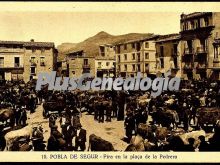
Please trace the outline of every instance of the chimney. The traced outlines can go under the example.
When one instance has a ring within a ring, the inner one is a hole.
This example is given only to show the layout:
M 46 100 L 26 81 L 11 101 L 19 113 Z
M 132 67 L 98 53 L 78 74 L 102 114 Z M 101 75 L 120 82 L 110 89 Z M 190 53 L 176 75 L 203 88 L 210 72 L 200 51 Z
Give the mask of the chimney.
M 32 42 L 34 42 L 34 39 L 29 40 Z

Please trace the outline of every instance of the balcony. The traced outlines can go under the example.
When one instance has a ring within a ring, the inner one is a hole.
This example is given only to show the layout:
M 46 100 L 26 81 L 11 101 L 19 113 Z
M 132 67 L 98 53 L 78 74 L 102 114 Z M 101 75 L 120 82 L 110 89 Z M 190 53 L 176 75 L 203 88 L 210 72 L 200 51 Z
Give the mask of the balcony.
M 17 68 L 23 68 L 23 66 L 18 63 L 14 63 L 14 67 Z
M 24 69 L 23 65 L 16 63 L 15 64 L 10 66 L 6 66 L 2 64 L 0 66 L 1 69 L 6 71 L 17 70 L 24 70 Z
M 207 67 L 208 66 L 204 63 L 198 63 L 196 67 L 196 69 L 206 69 Z
M 192 70 L 193 68 L 191 64 L 185 64 L 183 67 L 184 70 Z
M 83 63 L 82 68 L 86 69 L 90 69 L 90 65 L 88 64 L 84 64 Z
M 207 52 L 207 47 L 197 47 L 196 52 L 198 54 L 207 54 L 208 50 Z
M 193 49 L 185 48 L 184 51 L 184 55 L 193 55 L 194 53 Z
M 220 58 L 214 58 L 213 61 L 213 68 L 220 68 Z

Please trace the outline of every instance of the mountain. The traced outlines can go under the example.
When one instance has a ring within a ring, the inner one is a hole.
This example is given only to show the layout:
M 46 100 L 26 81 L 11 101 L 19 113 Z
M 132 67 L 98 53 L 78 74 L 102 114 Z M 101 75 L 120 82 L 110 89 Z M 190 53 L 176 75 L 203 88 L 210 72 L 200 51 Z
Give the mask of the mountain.
M 75 47 L 76 45 L 76 43 L 62 43 L 62 44 L 57 46 L 58 52 L 58 61 L 59 61 L 63 60 L 66 55 L 66 53 L 64 53 L 71 49 Z
M 68 50 L 66 51 L 61 53 L 61 54 L 65 54 L 76 51 L 84 50 L 87 56 L 98 56 L 99 52 L 99 45 L 104 44 L 114 44 L 122 42 L 127 42 L 125 41 L 140 39 L 154 35 L 151 33 L 130 33 L 122 35 L 112 35 L 107 33 L 103 31 L 101 31 L 95 35 L 91 37 L 90 37 L 82 42 L 78 43 Z M 59 48 L 58 51 L 59 53 Z M 66 55 L 61 55 L 64 56 Z

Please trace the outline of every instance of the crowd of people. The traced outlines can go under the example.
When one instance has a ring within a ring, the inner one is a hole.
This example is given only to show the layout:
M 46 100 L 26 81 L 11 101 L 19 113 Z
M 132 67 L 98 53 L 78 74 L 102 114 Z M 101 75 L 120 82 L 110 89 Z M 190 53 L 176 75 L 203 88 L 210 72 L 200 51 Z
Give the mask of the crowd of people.
M 212 82 L 209 80 L 202 80 L 200 81 L 189 81 L 182 83 L 179 91 L 172 92 L 166 91 L 156 98 L 152 98 L 149 91 L 84 91 L 50 91 L 43 89 L 40 91 L 35 91 L 35 86 L 33 81 L 26 84 L 23 82 L 4 82 L 0 90 L 0 109 L 12 109 L 13 113 L 10 119 L 0 114 L 1 126 L 1 137 L 4 136 L 3 128 L 9 121 L 11 126 L 25 127 L 27 124 L 27 111 L 34 113 L 38 105 L 43 104 L 44 109 L 44 116 L 49 120 L 50 136 L 47 142 L 44 141 L 43 132 L 43 128 L 34 128 L 32 138 L 33 150 L 40 151 L 48 150 L 49 151 L 82 151 L 86 150 L 86 130 L 82 128 L 80 120 L 80 114 L 84 112 L 94 116 L 94 122 L 112 122 L 112 117 L 119 121 L 124 121 L 125 133 L 125 141 L 130 145 L 135 146 L 141 150 L 150 150 L 145 146 L 150 144 L 155 145 L 154 150 L 162 150 L 159 144 L 161 142 L 156 135 L 150 140 L 145 135 L 147 133 L 139 128 L 142 123 L 151 126 L 153 133 L 159 127 L 164 127 L 171 132 L 182 128 L 185 133 L 190 131 L 201 130 L 202 126 L 200 121 L 203 116 L 199 116 L 199 112 L 202 107 L 209 108 L 215 107 L 218 111 L 220 107 L 220 99 L 219 82 Z M 199 150 L 218 150 L 216 143 L 219 132 L 219 125 L 214 123 L 213 128 L 215 128 L 214 135 L 208 143 L 204 136 L 199 136 L 200 144 Z M 195 150 L 194 145 L 196 139 L 188 138 L 188 144 L 178 148 L 172 150 L 185 150 L 190 151 Z M 59 131 L 57 123 L 58 117 L 60 123 L 61 131 Z M 143 142 L 142 147 L 137 147 L 138 142 Z M 218 116 L 213 120 L 218 120 Z M 176 145 L 179 139 L 176 139 Z M 163 144 L 167 143 L 166 139 Z M 51 106 L 46 106 L 47 104 Z

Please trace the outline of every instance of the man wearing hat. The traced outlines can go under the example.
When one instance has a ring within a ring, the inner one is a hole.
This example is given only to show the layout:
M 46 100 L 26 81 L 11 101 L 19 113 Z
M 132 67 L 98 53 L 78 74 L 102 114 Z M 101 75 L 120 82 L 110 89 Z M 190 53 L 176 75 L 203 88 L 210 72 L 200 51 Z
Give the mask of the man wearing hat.
M 22 106 L 21 108 L 21 112 L 19 122 L 20 125 L 25 126 L 26 126 L 27 115 L 25 106 Z
M 126 134 L 128 142 L 130 142 L 132 136 L 132 132 L 136 131 L 135 130 L 135 120 L 133 114 L 133 113 L 129 108 L 127 112 L 127 117 L 125 119 L 124 124 L 126 132 Z
M 79 147 L 81 151 L 84 151 L 86 147 L 85 148 L 86 138 L 86 130 L 82 128 L 82 127 L 81 123 L 78 123 L 77 126 L 76 134 L 75 143 L 75 149 L 77 152 Z
M 64 136 L 65 142 L 66 140 L 67 150 L 70 150 L 71 152 L 72 148 L 72 140 L 75 135 L 75 130 L 71 124 L 71 123 L 68 119 L 67 121 L 66 119 L 65 124 L 62 128 L 62 133 Z

